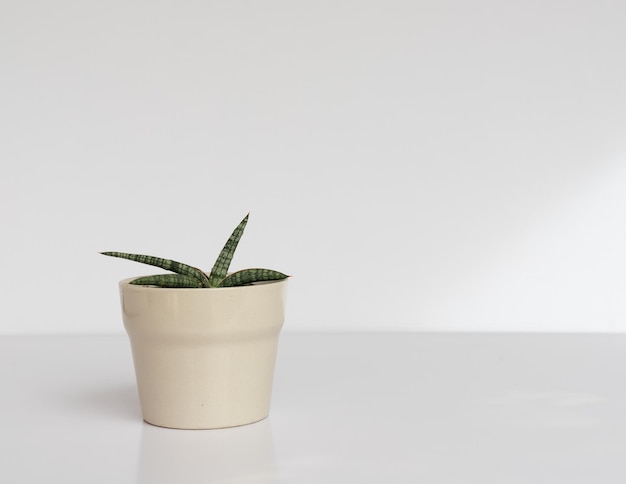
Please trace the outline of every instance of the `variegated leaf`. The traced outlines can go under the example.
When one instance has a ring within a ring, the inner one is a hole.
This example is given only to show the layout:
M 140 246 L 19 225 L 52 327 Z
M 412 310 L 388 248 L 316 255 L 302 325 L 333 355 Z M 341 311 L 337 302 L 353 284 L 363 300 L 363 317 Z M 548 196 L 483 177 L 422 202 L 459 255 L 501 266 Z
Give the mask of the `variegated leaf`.
M 202 283 L 195 278 L 186 275 L 176 274 L 161 274 L 150 276 L 140 277 L 130 282 L 130 284 L 137 285 L 150 285 L 165 288 L 202 288 Z
M 162 268 L 176 273 L 194 278 L 200 283 L 200 287 L 209 287 L 209 280 L 206 274 L 199 269 L 193 267 L 186 264 L 171 260 L 146 255 L 117 252 L 102 252 L 103 255 L 125 259 L 145 264 Z
M 254 283 L 255 282 L 270 281 L 281 280 L 290 277 L 277 271 L 259 268 L 253 268 L 251 269 L 245 269 L 231 274 L 222 280 L 218 287 L 232 287 L 245 285 Z
M 215 263 L 210 273 L 209 278 L 211 287 L 219 287 L 221 282 L 226 276 L 235 251 L 243 233 L 249 217 L 248 213 L 234 230 L 224 246 Z

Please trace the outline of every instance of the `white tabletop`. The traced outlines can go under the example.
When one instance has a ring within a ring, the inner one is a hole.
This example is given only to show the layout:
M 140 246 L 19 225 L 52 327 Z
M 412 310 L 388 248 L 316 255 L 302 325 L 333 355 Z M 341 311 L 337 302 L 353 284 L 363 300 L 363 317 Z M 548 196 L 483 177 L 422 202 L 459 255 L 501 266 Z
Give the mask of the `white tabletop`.
M 271 417 L 253 425 L 224 430 L 186 431 L 156 428 L 141 420 L 128 341 L 122 336 L 0 337 L 0 483 L 168 483 L 297 483 L 560 484 L 623 484 L 626 480 L 626 335 L 416 334 L 284 334 L 281 338 Z

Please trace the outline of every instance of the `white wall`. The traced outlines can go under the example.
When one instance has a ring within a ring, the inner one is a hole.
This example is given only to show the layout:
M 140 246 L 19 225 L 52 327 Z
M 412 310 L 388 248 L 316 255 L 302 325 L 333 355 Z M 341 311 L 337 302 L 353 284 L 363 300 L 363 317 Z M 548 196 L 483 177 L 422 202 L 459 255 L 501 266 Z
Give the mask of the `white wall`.
M 381 1 L 71 1 L 3 0 L 0 4 L 0 199 L 2 263 L 0 333 L 121 332 L 116 281 L 151 269 L 96 254 L 103 250 L 135 251 L 173 258 L 208 268 L 232 229 L 248 210 L 252 217 L 232 268 L 261 265 L 292 273 L 287 327 L 292 330 L 373 330 L 626 331 L 626 62 L 626 3 L 617 1 Z

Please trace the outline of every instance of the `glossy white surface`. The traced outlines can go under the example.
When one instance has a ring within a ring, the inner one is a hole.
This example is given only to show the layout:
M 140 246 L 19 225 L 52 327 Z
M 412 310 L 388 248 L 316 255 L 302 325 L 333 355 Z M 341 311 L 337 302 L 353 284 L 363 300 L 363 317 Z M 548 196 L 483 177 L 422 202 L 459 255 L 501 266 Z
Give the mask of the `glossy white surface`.
M 182 431 L 154 427 L 141 421 L 129 345 L 125 337 L 0 337 L 0 377 L 3 387 L 0 402 L 0 482 L 118 483 L 362 483 L 531 484 L 626 483 L 626 389 L 626 335 L 362 334 L 286 334 L 281 337 L 272 410 L 269 419 L 249 426 L 213 431 Z

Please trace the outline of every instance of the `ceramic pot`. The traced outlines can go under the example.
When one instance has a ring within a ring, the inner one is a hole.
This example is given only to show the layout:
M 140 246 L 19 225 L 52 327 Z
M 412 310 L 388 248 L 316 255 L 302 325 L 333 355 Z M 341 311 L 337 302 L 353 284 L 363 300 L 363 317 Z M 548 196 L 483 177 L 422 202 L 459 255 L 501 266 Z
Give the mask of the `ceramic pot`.
M 120 290 L 124 325 L 130 339 L 141 407 L 144 421 L 158 426 L 182 429 L 206 429 L 230 427 L 252 423 L 268 417 L 279 333 L 284 321 L 284 311 L 286 280 L 231 288 L 163 288 L 133 285 L 127 279 L 120 282 Z

